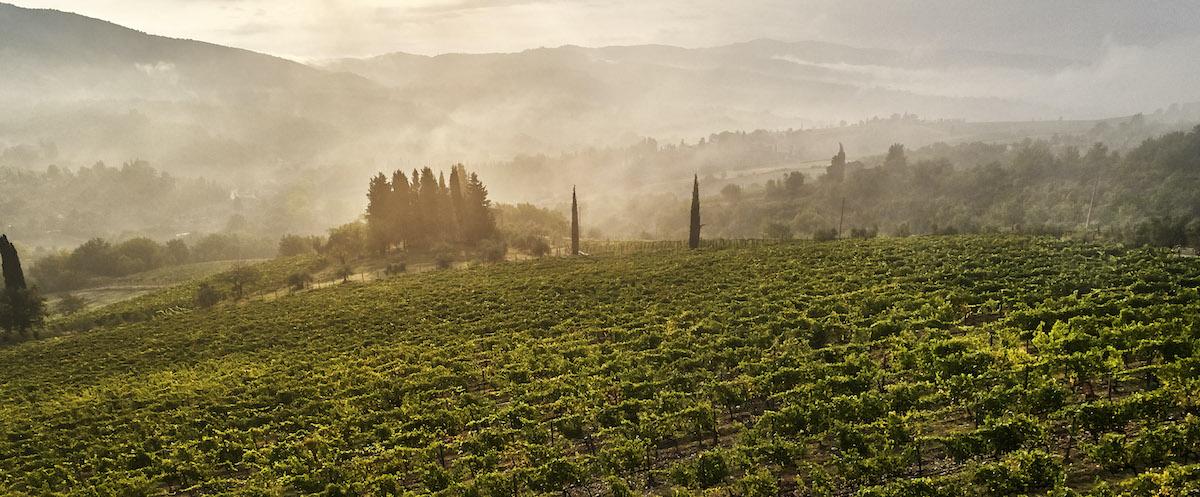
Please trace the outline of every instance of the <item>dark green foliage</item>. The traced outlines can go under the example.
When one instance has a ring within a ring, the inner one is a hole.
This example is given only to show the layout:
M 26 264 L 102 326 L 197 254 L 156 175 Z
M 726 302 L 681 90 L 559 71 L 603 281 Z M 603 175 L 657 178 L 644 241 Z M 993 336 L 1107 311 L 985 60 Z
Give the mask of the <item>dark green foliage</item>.
M 194 299 L 195 305 L 201 308 L 208 308 L 212 307 L 224 299 L 225 296 L 223 292 L 210 283 L 202 283 L 196 290 Z
M 818 241 L 830 241 L 835 240 L 839 237 L 836 228 L 828 228 L 826 229 L 821 229 L 814 231 L 813 236 L 813 240 Z
M 324 244 L 324 238 L 317 236 L 286 235 L 280 238 L 277 254 L 280 257 L 290 257 L 314 254 L 320 250 Z
M 19 290 L 27 288 L 23 270 L 20 262 L 18 253 L 15 247 L 8 239 L 6 235 L 0 235 L 0 258 L 5 289 L 14 290 Z
M 570 234 L 571 238 L 571 255 L 580 256 L 580 237 L 579 214 L 575 188 L 573 186 L 572 191 L 571 216 L 571 230 Z
M 695 175 L 692 196 L 690 215 L 688 247 L 691 249 L 698 249 L 700 245 L 700 232 L 701 228 L 700 203 L 698 180 L 698 175 Z
M 217 276 L 217 279 L 227 285 L 233 298 L 236 300 L 242 300 L 246 295 L 245 291 L 248 286 L 253 284 L 262 278 L 261 272 L 256 268 L 252 266 L 242 266 L 230 270 Z
M 303 290 L 313 283 L 313 278 L 310 272 L 304 271 L 298 271 L 289 275 L 287 279 L 287 283 L 290 289 L 295 290 Z
M 497 235 L 496 222 L 486 190 L 475 173 L 468 174 L 464 166 L 459 164 L 452 167 L 448 183 L 444 173 L 437 174 L 430 168 L 414 171 L 411 184 L 403 172 L 395 170 L 390 181 L 382 172 L 371 178 L 367 192 L 366 232 L 364 242 L 374 252 L 383 253 L 396 247 L 411 249 L 429 249 L 437 245 L 463 243 L 474 246 L 484 240 L 493 239 Z

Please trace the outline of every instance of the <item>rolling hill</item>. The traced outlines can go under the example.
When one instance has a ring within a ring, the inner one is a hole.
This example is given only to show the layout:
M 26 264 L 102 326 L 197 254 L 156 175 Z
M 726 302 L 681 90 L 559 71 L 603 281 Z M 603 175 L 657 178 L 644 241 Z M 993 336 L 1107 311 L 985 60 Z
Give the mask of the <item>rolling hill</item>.
M 598 145 L 625 145 L 642 136 L 691 139 L 721 130 L 787 128 L 911 112 L 932 117 L 1003 120 L 1062 115 L 1062 110 L 1027 102 L 939 92 L 923 85 L 931 73 L 991 71 L 1049 75 L 1074 63 L 1042 57 L 970 52 L 905 53 L 811 42 L 787 43 L 765 40 L 703 49 L 651 46 L 588 48 L 567 46 L 504 54 L 450 54 L 434 57 L 394 54 L 368 59 L 331 61 L 314 67 L 258 53 L 196 41 L 165 38 L 70 13 L 0 4 L 0 106 L 0 152 L 22 146 L 33 152 L 0 154 L 3 165 L 90 164 L 100 159 L 115 163 L 137 157 L 172 171 L 266 172 L 296 164 L 368 169 L 359 164 L 393 162 L 398 156 L 415 161 L 504 159 L 517 153 L 556 152 Z
M 1034 238 L 987 236 L 808 242 L 687 252 L 669 249 L 615 256 L 559 258 L 411 275 L 198 309 L 190 300 L 195 283 L 100 310 L 93 320 L 112 324 L 80 333 L 0 349 L 0 487 L 8 494 L 113 495 L 565 495 L 692 494 L 897 496 L 902 495 L 1188 495 L 1196 490 L 1198 425 L 1196 261 L 1160 251 Z M 292 258 L 263 265 L 263 287 L 310 262 Z

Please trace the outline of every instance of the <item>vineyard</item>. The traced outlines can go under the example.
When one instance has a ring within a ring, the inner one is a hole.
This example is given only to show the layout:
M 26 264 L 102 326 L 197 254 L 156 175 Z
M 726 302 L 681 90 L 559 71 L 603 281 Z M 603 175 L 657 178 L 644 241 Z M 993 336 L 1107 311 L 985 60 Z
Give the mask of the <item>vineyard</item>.
M 1200 487 L 1200 261 L 1164 251 L 1011 236 L 967 236 L 714 246 L 697 250 L 624 250 L 398 276 L 201 309 L 193 307 L 193 283 L 87 313 L 92 329 L 0 350 L 0 495 L 276 495 L 617 496 L 651 493 L 666 495 L 825 496 L 1198 495 Z M 303 259 L 267 262 L 260 290 L 271 291 Z

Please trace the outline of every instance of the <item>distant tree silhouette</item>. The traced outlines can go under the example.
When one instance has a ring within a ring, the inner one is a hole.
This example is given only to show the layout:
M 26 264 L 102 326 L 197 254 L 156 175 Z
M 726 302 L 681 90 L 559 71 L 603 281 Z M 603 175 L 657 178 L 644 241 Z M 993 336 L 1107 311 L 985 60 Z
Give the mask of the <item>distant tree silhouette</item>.
M 0 303 L 0 325 L 10 334 L 15 332 L 23 336 L 29 331 L 41 326 L 46 313 L 45 302 L 36 289 L 27 287 L 16 248 L 8 239 L 6 235 L 0 235 L 0 258 L 5 286 Z
M 369 230 L 369 242 L 371 249 L 379 253 L 385 253 L 393 242 L 393 233 L 391 219 L 392 210 L 390 204 L 393 199 L 392 187 L 387 178 L 384 174 L 380 173 L 371 178 L 367 194 L 368 204 L 366 214 Z
M 843 145 L 839 142 L 839 152 L 831 159 L 831 163 L 826 172 L 826 177 L 834 181 L 839 182 L 843 181 L 845 177 L 846 165 L 846 154 Z
M 0 259 L 2 259 L 2 271 L 6 289 L 13 290 L 19 290 L 27 288 L 23 272 L 17 251 L 14 245 L 8 240 L 6 235 L 0 235 Z
M 889 147 L 889 149 L 884 161 L 884 166 L 890 168 L 899 168 L 907 166 L 907 159 L 905 153 L 905 148 L 903 144 L 895 143 Z
M 698 182 L 698 174 L 694 178 L 693 191 L 690 218 L 690 222 L 689 239 L 688 244 L 690 249 L 695 249 L 699 248 L 700 242 L 700 231 L 701 227 L 700 212 L 700 206 Z
M 465 167 L 461 164 L 457 164 L 452 167 L 449 182 L 449 194 L 453 223 L 455 231 L 455 239 L 461 239 L 463 226 L 465 204 L 464 201 L 463 191 L 465 187 Z
M 574 186 L 572 192 L 572 205 L 571 209 L 572 213 L 571 226 L 571 254 L 576 256 L 580 254 L 580 234 L 579 217 L 576 193 Z
M 496 233 L 496 226 L 494 217 L 491 211 L 491 202 L 488 198 L 488 192 L 476 173 L 471 173 L 467 183 L 465 199 L 465 205 L 466 213 L 465 217 L 467 226 L 465 240 L 470 243 L 474 243 L 494 237 Z
M 391 233 L 394 242 L 408 247 L 412 242 L 417 221 L 413 208 L 413 191 L 408 178 L 401 169 L 393 172 L 391 185 L 392 191 L 387 220 L 387 226 Z
M 469 174 L 462 164 L 452 166 L 448 179 L 444 173 L 436 173 L 429 167 L 413 171 L 412 181 L 401 171 L 393 172 L 390 182 L 381 172 L 371 178 L 367 192 L 366 231 L 367 241 L 371 249 L 382 252 L 400 244 L 407 249 L 423 249 L 434 248 L 441 244 L 467 243 L 476 247 L 481 240 L 494 238 L 498 232 L 486 189 L 476 174 Z M 349 233 L 331 233 L 331 243 L 337 238 Z M 334 230 L 340 232 L 344 227 Z

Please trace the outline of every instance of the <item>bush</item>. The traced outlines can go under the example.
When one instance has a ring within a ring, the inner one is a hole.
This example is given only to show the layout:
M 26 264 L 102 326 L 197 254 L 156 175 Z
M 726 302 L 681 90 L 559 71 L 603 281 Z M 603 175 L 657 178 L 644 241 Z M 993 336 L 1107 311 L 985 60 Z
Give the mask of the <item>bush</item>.
M 531 234 L 513 238 L 511 244 L 513 249 L 526 253 L 535 257 L 542 257 L 550 253 L 551 249 L 548 241 L 543 237 Z
M 224 299 L 224 294 L 218 289 L 207 283 L 202 283 L 198 288 L 196 293 L 195 300 L 196 305 L 201 308 L 209 308 L 215 305 Z
M 302 290 L 308 287 L 313 282 L 313 278 L 311 274 L 305 271 L 299 271 L 288 275 L 287 282 L 290 288 L 294 290 Z
M 281 257 L 287 257 L 313 254 L 323 245 L 323 238 L 318 236 L 305 236 L 288 234 L 282 237 L 279 242 L 278 247 L 278 255 Z
M 407 272 L 407 264 L 403 261 L 398 262 L 390 263 L 385 267 L 385 275 L 391 276 L 401 274 Z
M 435 265 L 437 269 L 448 269 L 451 267 L 453 260 L 452 256 L 448 252 L 442 251 L 436 254 L 434 259 Z
M 834 240 L 838 238 L 837 230 L 831 228 L 827 229 L 820 229 L 816 230 L 813 234 L 813 240 L 818 241 L 830 241 Z
M 85 309 L 88 303 L 85 299 L 72 294 L 64 294 L 56 305 L 56 309 L 60 314 L 69 315 L 76 313 Z
M 479 255 L 481 259 L 487 262 L 501 262 L 505 260 L 507 252 L 507 244 L 500 240 L 483 240 L 479 246 Z

